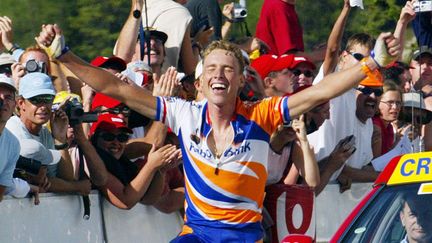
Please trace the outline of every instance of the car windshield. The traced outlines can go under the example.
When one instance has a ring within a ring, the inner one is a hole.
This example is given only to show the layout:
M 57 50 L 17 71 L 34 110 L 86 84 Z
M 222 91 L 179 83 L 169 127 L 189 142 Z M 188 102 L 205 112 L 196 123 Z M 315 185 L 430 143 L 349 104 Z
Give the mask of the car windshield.
M 407 242 L 432 242 L 432 195 L 417 195 L 421 184 L 413 184 L 409 185 L 405 185 L 388 187 L 384 187 L 373 199 L 355 220 L 347 233 L 342 238 L 339 242 L 388 242 L 392 243 Z

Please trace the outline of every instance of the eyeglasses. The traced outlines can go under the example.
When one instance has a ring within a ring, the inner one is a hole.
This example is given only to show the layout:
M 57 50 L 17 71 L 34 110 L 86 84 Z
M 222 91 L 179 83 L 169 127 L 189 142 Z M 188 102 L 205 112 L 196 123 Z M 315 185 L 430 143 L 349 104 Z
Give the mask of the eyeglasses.
M 116 135 L 112 133 L 101 133 L 100 136 L 104 141 L 106 141 L 110 142 L 115 140 L 115 139 L 119 142 L 123 143 L 128 141 L 129 139 L 129 135 L 126 133 L 120 133 Z
M 384 103 L 385 104 L 389 107 L 393 107 L 393 106 L 397 107 L 401 107 L 402 106 L 402 102 L 400 101 L 380 101 L 380 103 Z
M 313 75 L 312 71 L 308 70 L 306 70 L 302 72 L 302 71 L 298 69 L 294 69 L 293 71 L 292 69 L 292 73 L 296 76 L 300 76 L 303 73 L 305 77 L 309 77 L 308 78 L 313 76 Z
M 362 88 L 359 87 L 355 89 L 357 90 L 364 94 L 365 95 L 369 96 L 370 95 L 373 93 L 378 97 L 382 95 L 383 94 L 383 90 L 380 88 L 363 87 Z
M 360 61 L 366 56 L 362 55 L 364 54 L 358 53 L 347 51 L 349 54 L 353 56 L 356 60 Z
M 50 95 L 39 95 L 27 99 L 28 101 L 34 105 L 48 104 L 52 104 L 54 100 L 54 96 Z
M 115 107 L 103 110 L 101 110 L 101 107 L 98 107 L 95 111 L 99 113 L 104 113 L 117 114 L 115 115 L 121 114 L 127 117 L 130 115 L 131 111 L 129 107 L 127 106 L 117 106 Z

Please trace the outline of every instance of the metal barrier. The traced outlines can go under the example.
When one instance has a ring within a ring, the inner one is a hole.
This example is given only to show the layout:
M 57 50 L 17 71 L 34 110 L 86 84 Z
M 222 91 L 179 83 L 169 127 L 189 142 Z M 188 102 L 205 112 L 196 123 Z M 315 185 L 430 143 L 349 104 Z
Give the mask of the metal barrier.
M 121 210 L 113 206 L 108 202 L 100 197 L 97 191 L 93 191 L 89 196 L 91 205 L 90 210 L 90 220 L 83 220 L 83 205 L 81 197 L 76 195 L 44 193 L 40 195 L 40 205 L 34 205 L 31 198 L 17 199 L 7 196 L 0 203 L 0 242 L 10 243 L 14 242 L 49 243 L 53 242 L 72 243 L 82 243 L 86 242 L 93 243 L 105 242 L 109 243 L 160 242 L 168 242 L 179 233 L 182 225 L 182 220 L 179 213 L 165 214 L 150 206 L 138 204 L 131 210 Z
M 16 242 L 47 243 L 54 242 L 71 243 L 97 242 L 117 243 L 154 242 L 161 243 L 168 242 L 180 232 L 183 221 L 179 213 L 165 214 L 150 206 L 138 204 L 130 210 L 122 210 L 113 206 L 99 195 L 97 191 L 93 191 L 89 196 L 91 204 L 90 210 L 91 214 L 89 220 L 83 220 L 83 204 L 80 196 L 65 194 L 54 194 L 48 193 L 40 194 L 40 205 L 35 206 L 31 198 L 17 199 L 7 196 L 0 203 L 0 242 Z M 339 186 L 335 184 L 328 185 L 325 189 L 315 200 L 315 208 L 316 236 L 317 242 L 327 242 L 354 207 L 371 188 L 371 183 L 352 184 L 351 190 L 339 194 Z

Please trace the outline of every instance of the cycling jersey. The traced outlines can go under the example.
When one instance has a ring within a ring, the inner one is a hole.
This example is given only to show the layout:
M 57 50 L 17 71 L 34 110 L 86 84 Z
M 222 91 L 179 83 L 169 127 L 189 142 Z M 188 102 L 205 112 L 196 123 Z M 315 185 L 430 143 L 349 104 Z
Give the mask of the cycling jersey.
M 193 233 L 194 225 L 207 227 L 234 230 L 253 231 L 257 240 L 262 239 L 262 232 L 260 224 L 267 174 L 266 170 L 267 166 L 269 143 L 270 136 L 281 123 L 290 121 L 288 106 L 288 97 L 276 97 L 268 98 L 256 103 L 246 104 L 237 98 L 235 111 L 231 123 L 234 133 L 234 137 L 232 142 L 219 158 L 213 155 L 207 144 L 207 138 L 212 129 L 211 121 L 208 112 L 206 100 L 199 102 L 188 102 L 177 98 L 167 97 L 157 97 L 157 105 L 156 120 L 163 122 L 179 137 L 183 158 L 185 177 L 185 207 L 186 211 L 184 233 Z

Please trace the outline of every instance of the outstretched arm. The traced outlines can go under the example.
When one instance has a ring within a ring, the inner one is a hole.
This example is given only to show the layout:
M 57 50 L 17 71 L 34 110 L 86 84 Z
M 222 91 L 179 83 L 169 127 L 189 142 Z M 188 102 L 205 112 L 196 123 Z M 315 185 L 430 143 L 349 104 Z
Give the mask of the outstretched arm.
M 141 10 L 143 5 L 143 0 L 131 0 L 131 9 L 127 20 L 123 26 L 121 31 L 118 37 L 116 45 L 114 48 L 113 54 L 123 59 L 127 64 L 131 61 L 135 51 L 135 46 L 137 41 L 138 31 L 140 25 L 141 17 L 136 18 L 132 15 L 135 10 Z
M 413 8 L 413 6 L 412 1 L 407 1 L 405 6 L 403 7 L 401 11 L 400 16 L 395 29 L 394 36 L 399 39 L 401 47 L 404 48 L 405 31 L 409 22 L 411 22 L 416 16 L 416 14 Z M 399 60 L 403 57 L 402 52 L 400 54 Z
M 327 42 L 328 43 L 326 51 L 325 58 L 323 64 L 323 69 L 324 77 L 330 73 L 332 73 L 336 66 L 338 61 L 339 51 L 341 45 L 341 41 L 343 36 L 344 30 L 348 17 L 351 8 L 350 5 L 349 0 L 344 0 L 344 5 L 342 10 L 334 25 Z
M 385 66 L 399 56 L 401 50 L 400 49 L 399 41 L 390 33 L 382 33 L 378 38 L 374 49 L 375 57 L 371 58 L 366 58 L 362 61 L 351 68 L 326 76 L 320 83 L 293 95 L 288 100 L 288 105 L 291 117 L 294 118 L 308 111 L 312 108 L 322 103 L 340 95 L 352 88 L 357 86 L 361 80 L 365 78 L 370 71 L 377 69 L 378 65 L 382 67 Z
M 61 62 L 80 79 L 99 92 L 103 93 L 120 101 L 132 109 L 152 119 L 155 119 L 157 105 L 156 102 L 156 98 L 148 91 L 139 87 L 130 85 L 122 81 L 112 74 L 100 68 L 91 66 L 70 51 L 66 47 L 62 31 L 58 25 L 47 25 L 42 31 L 39 37 L 36 38 L 38 42 L 42 44 L 51 57 L 55 58 Z

